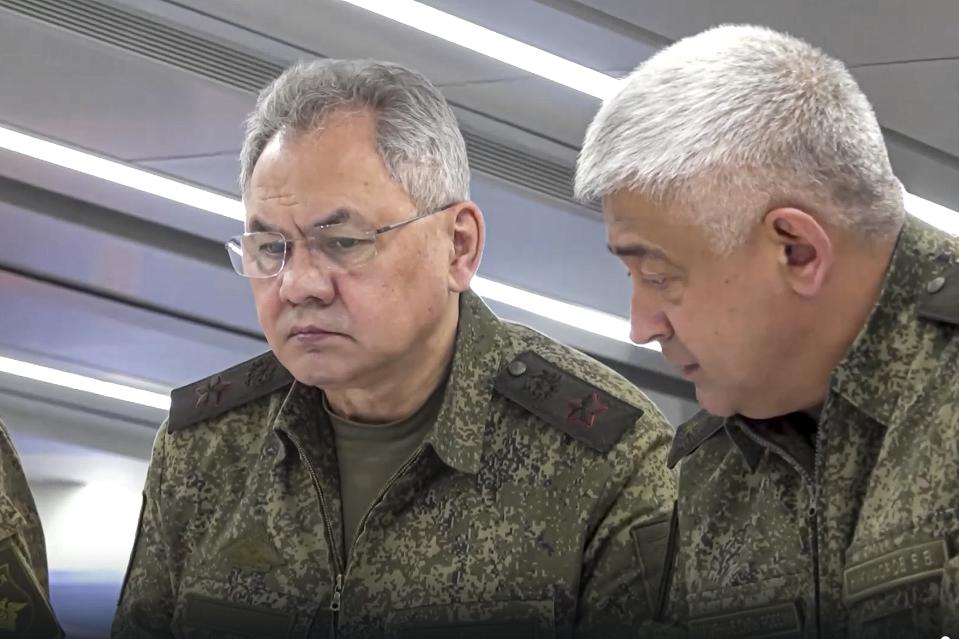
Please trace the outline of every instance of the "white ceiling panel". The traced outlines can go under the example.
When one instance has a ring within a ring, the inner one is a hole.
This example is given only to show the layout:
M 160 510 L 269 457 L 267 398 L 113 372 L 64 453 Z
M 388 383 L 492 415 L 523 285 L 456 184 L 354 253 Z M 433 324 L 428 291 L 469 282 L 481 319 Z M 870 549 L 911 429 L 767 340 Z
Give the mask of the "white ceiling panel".
M 148 14 L 165 25 L 165 63 L 0 12 L 0 73 L 10 91 L 0 92 L 0 120 L 221 191 L 236 194 L 237 155 L 245 113 L 253 106 L 253 94 L 209 79 L 253 87 L 275 70 L 272 65 L 307 55 L 386 58 L 414 67 L 442 86 L 472 133 L 570 165 L 599 101 L 335 0 L 104 0 Z M 144 225 L 143 219 L 216 240 L 240 228 L 238 223 L 0 152 L 0 175 L 126 213 L 119 223 L 140 229 L 88 222 L 73 230 L 68 216 L 15 202 L 0 208 L 21 235 L 10 238 L 4 259 L 32 267 L 22 269 L 100 292 L 95 295 L 6 283 L 7 297 L 18 300 L 15 311 L 0 319 L 0 346 L 121 376 L 140 377 L 171 386 L 247 357 L 263 344 L 237 333 L 257 331 L 247 286 L 203 251 L 172 250 L 167 243 L 184 238 Z M 853 0 L 801 2 L 774 0 L 426 0 L 434 6 L 594 68 L 610 71 L 628 70 L 650 53 L 657 34 L 672 40 L 721 21 L 759 22 L 798 33 L 855 65 L 958 55 L 959 4 L 954 0 Z M 630 287 L 621 266 L 605 252 L 602 225 L 571 205 L 477 173 L 475 196 L 488 215 L 490 234 L 482 275 L 616 314 L 626 313 Z M 893 145 L 893 155 L 904 181 L 920 195 L 953 189 L 959 161 L 934 148 L 959 152 L 959 133 L 955 128 L 959 89 L 953 66 L 932 64 L 859 68 L 858 75 L 885 123 L 905 135 Z M 662 375 L 660 355 L 622 343 L 602 344 L 586 333 L 496 304 L 496 310 L 612 359 Z M 182 31 L 212 39 L 237 50 L 206 66 L 213 45 L 189 49 L 199 62 L 188 71 L 178 68 Z M 68 261 L 69 250 L 81 245 L 97 255 L 84 264 Z M 54 197 L 43 202 L 60 209 L 77 204 Z M 230 75 L 233 64 L 262 73 Z M 490 153 L 502 165 L 522 160 Z M 68 0 L 34 0 L 62 8 Z M 103 299 L 112 295 L 128 300 L 125 304 Z
M 637 39 L 582 20 L 570 14 L 544 4 L 511 0 L 487 0 L 479 3 L 474 0 L 424 0 L 426 4 L 591 68 L 610 73 L 617 73 L 634 68 L 639 62 L 655 52 L 656 48 Z
M 605 226 L 598 220 L 586 217 L 554 202 L 532 198 L 518 189 L 486 176 L 473 174 L 474 198 L 485 213 L 487 225 L 487 239 L 480 275 L 542 294 L 624 317 L 629 314 L 630 284 L 625 267 L 607 251 Z
M 938 61 L 934 62 L 890 65 L 862 68 L 856 71 L 857 80 L 873 104 L 879 118 L 885 125 L 901 133 L 955 156 L 959 155 L 959 61 Z
M 239 149 L 229 153 L 198 157 L 139 162 L 141 167 L 167 175 L 184 179 L 194 184 L 206 187 L 239 197 L 238 177 L 240 168 L 239 159 Z
M 423 72 L 435 83 L 462 81 L 482 81 L 526 76 L 523 72 L 455 45 L 337 0 L 285 0 L 281 3 L 270 3 L 259 0 L 186 0 L 183 4 L 237 25 L 249 28 L 301 49 L 303 56 L 314 55 L 345 58 L 375 58 L 403 63 Z
M 161 158 L 222 152 L 235 148 L 242 134 L 242 120 L 253 105 L 253 96 L 146 59 L 35 22 L 0 9 L 0 73 L 6 90 L 0 92 L 0 121 L 120 159 Z
M 886 139 L 891 161 L 897 176 L 909 191 L 936 203 L 950 208 L 954 211 L 959 211 L 959 191 L 956 187 L 959 182 L 959 158 L 953 157 L 922 144 L 918 144 L 903 136 L 887 131 Z
M 240 232 L 241 223 L 233 219 L 210 213 L 157 196 L 151 195 L 98 178 L 93 177 L 14 153 L 0 150 L 0 175 L 39 188 L 109 209 L 123 212 L 134 217 L 179 229 L 199 236 L 218 241 Z M 200 167 L 198 175 L 202 178 L 207 175 L 213 177 L 226 171 L 205 167 Z M 193 182 L 193 175 L 188 170 L 168 175 Z M 205 184 L 198 180 L 197 184 Z
M 0 320 L 0 353 L 10 357 L 72 370 L 97 377 L 161 392 L 196 380 L 268 350 L 265 342 L 71 290 L 42 282 L 0 272 L 0 297 L 19 301 L 4 310 Z
M 449 99 L 466 104 L 480 112 L 506 118 L 512 125 L 579 149 L 586 127 L 600 106 L 600 100 L 540 78 L 448 86 L 442 89 Z
M 956 36 L 959 23 L 959 3 L 954 0 L 915 0 L 909 3 L 898 0 L 820 0 L 800 2 L 793 0 L 634 0 L 579 0 L 584 4 L 675 40 L 717 24 L 733 22 L 757 23 L 793 33 L 825 48 L 851 65 L 959 56 L 959 40 Z
M 147 414 L 139 412 L 130 418 L 119 402 L 88 401 L 77 392 L 62 392 L 54 388 L 43 388 L 35 383 L 22 383 L 7 376 L 0 376 L 0 416 L 9 430 L 19 452 L 25 456 L 55 452 L 63 452 L 65 447 L 88 451 L 95 449 L 130 458 L 148 459 L 156 429 L 165 417 L 165 411 L 153 410 Z M 29 479 L 51 479 L 81 481 L 83 477 L 63 476 L 52 477 L 47 473 L 56 473 L 55 469 L 44 469 L 33 467 L 27 469 Z

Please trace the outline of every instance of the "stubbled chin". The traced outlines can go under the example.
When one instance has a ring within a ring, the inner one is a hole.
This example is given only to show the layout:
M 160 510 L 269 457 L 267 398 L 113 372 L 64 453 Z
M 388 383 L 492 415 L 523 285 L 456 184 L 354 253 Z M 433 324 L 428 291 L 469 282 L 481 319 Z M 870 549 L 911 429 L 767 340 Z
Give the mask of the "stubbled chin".
M 729 399 L 725 394 L 707 389 L 701 389 L 698 385 L 696 388 L 696 396 L 700 406 L 710 414 L 721 417 L 728 417 L 734 415 L 736 411 Z
M 321 388 L 325 390 L 353 387 L 356 380 L 363 376 L 363 361 L 340 350 L 319 348 L 315 349 L 293 348 L 288 347 L 285 365 L 292 375 L 302 384 Z

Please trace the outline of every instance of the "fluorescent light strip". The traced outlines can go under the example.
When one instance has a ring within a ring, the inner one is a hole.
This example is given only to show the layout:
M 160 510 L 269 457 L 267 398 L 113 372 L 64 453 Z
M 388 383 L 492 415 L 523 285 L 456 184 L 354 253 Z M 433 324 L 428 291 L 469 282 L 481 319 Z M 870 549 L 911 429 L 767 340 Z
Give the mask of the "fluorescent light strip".
M 5 127 L 0 127 L 0 148 L 5 149 L 69 169 L 209 212 L 241 221 L 245 219 L 244 210 L 241 203 L 234 199 L 118 162 L 19 132 Z
M 343 1 L 518 68 L 602 99 L 612 94 L 620 84 L 618 79 L 560 57 L 414 0 L 343 0 Z M 959 214 L 943 206 L 938 205 L 906 192 L 906 209 L 915 216 L 953 235 L 959 235 Z
M 5 149 L 187 205 L 242 221 L 244 217 L 242 202 L 150 173 L 144 170 L 31 136 L 0 126 L 0 149 Z M 629 344 L 629 325 L 626 319 L 586 308 L 562 302 L 508 285 L 477 277 L 474 281 L 474 287 L 480 295 L 582 330 Z M 904 191 L 907 210 L 917 217 L 954 235 L 959 235 L 959 213 Z M 158 187 L 165 183 L 187 189 L 175 193 Z M 213 197 L 221 205 L 215 210 L 208 205 Z M 658 344 L 646 344 L 645 348 L 659 350 Z
M 557 83 L 601 99 L 608 97 L 616 91 L 620 81 L 616 78 L 579 64 L 421 3 L 411 0 L 343 0 L 348 3 L 531 73 Z
M 572 327 L 628 344 L 634 345 L 629 338 L 631 325 L 627 319 L 600 311 L 560 301 L 477 276 L 472 281 L 472 289 L 482 297 L 511 306 Z M 643 348 L 657 351 L 661 350 L 658 343 L 642 344 Z
M 144 406 L 165 410 L 170 410 L 170 397 L 166 395 L 63 371 L 10 358 L 0 357 L 0 372 L 45 383 Z
M 924 199 L 904 190 L 904 201 L 906 210 L 911 214 L 927 223 L 955 236 L 959 236 L 959 213 L 943 206 Z
M 234 199 L 214 194 L 197 187 L 193 187 L 158 176 L 143 170 L 68 147 L 43 140 L 0 126 L 0 147 L 69 169 L 195 207 L 202 210 L 223 215 L 230 208 L 224 205 L 217 211 L 203 205 L 208 203 L 205 197 L 218 198 L 235 209 L 235 213 L 227 216 L 242 221 L 244 217 L 242 203 Z M 629 329 L 627 320 L 589 309 L 568 304 L 503 284 L 476 278 L 479 287 L 488 286 L 491 293 L 501 296 L 499 301 L 598 335 L 628 342 Z M 162 180 L 191 190 L 182 192 L 183 198 L 172 197 L 168 190 L 147 188 L 143 186 L 157 186 L 150 180 Z M 189 199 L 195 194 L 199 196 L 195 200 Z M 95 165 L 96 171 L 87 170 Z M 614 319 L 622 323 L 615 325 Z

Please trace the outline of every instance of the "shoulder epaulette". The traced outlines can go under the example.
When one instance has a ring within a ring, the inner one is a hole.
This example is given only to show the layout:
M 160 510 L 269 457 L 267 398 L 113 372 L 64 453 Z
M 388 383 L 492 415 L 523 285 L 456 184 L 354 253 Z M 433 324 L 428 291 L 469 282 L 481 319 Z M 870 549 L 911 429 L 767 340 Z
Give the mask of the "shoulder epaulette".
M 493 385 L 499 393 L 553 426 L 598 451 L 605 453 L 612 449 L 626 430 L 633 426 L 643 414 L 642 410 L 573 375 L 535 353 L 528 351 L 516 356 L 497 377 Z
M 704 411 L 700 411 L 688 421 L 678 427 L 669 454 L 667 462 L 668 467 L 673 468 L 679 461 L 692 453 L 724 426 L 724 418 L 713 416 Z
M 925 283 L 925 289 L 922 294 L 918 307 L 918 313 L 921 318 L 955 325 L 959 325 L 959 266 L 954 266 L 949 270 Z
M 279 362 L 271 351 L 194 383 L 174 390 L 171 394 L 171 406 L 167 426 L 169 433 L 222 414 L 232 409 L 264 396 L 292 383 L 294 378 Z

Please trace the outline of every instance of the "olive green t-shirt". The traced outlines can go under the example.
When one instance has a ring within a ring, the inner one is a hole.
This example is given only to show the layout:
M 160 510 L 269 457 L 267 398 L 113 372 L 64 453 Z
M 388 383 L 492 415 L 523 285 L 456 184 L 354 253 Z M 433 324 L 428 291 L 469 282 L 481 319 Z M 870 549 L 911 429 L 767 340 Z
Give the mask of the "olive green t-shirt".
M 345 419 L 335 414 L 324 399 L 324 407 L 330 418 L 335 437 L 340 479 L 344 537 L 349 554 L 360 522 L 396 472 L 411 458 L 433 426 L 442 404 L 445 385 L 441 385 L 418 411 L 407 419 L 387 424 L 370 425 Z

